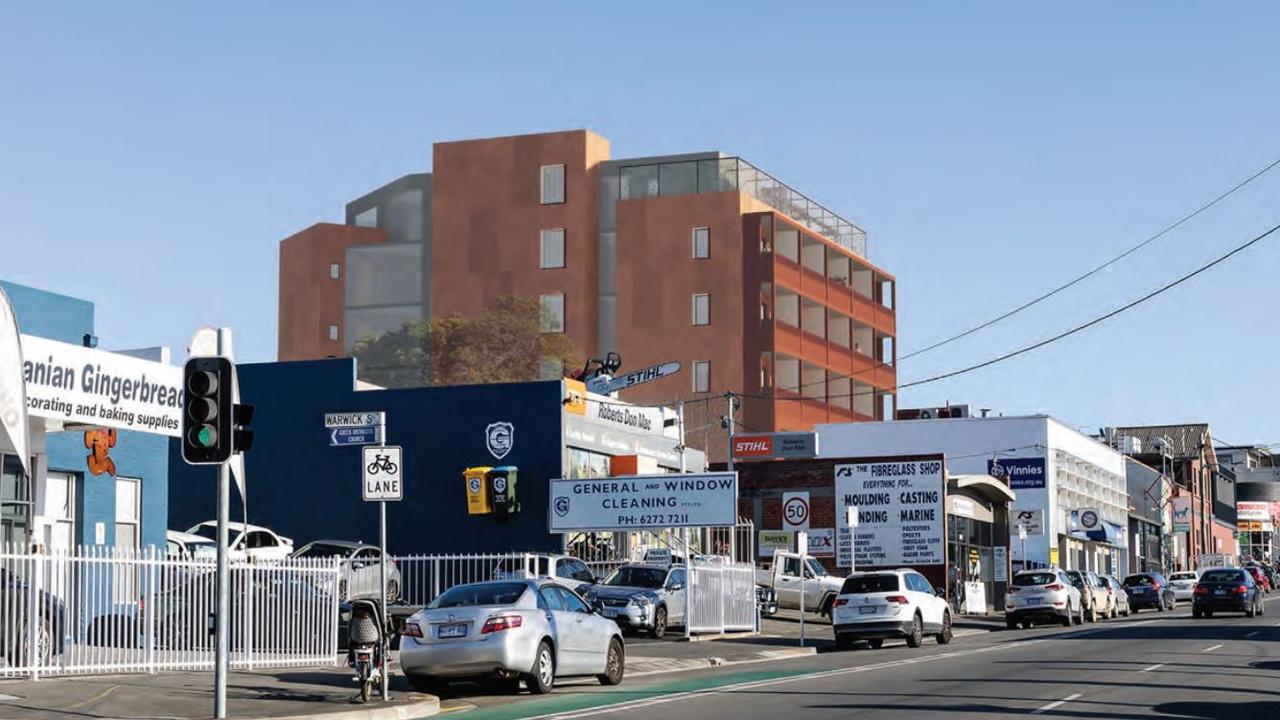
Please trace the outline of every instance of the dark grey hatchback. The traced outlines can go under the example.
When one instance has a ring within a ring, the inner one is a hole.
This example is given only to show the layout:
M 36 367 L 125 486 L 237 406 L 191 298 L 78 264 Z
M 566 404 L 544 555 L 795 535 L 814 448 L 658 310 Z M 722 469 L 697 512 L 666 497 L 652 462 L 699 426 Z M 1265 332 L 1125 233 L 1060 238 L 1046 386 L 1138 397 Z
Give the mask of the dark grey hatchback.
M 1194 589 L 1192 614 L 1194 618 L 1211 617 L 1215 611 L 1230 611 L 1243 612 L 1247 618 L 1263 614 L 1263 603 L 1259 587 L 1249 572 L 1238 568 L 1219 568 L 1205 571 L 1201 576 Z

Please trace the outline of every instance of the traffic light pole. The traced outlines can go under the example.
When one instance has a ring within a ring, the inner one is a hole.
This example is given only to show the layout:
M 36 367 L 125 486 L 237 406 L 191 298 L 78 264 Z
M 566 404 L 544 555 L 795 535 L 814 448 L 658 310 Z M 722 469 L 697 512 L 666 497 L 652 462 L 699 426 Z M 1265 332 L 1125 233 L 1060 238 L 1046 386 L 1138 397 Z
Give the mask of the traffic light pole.
M 216 605 L 215 628 L 216 637 L 215 678 L 215 718 L 220 720 L 227 717 L 227 677 L 229 666 L 229 574 L 228 542 L 230 469 L 229 463 L 225 462 L 218 465 L 217 541 L 216 576 Z

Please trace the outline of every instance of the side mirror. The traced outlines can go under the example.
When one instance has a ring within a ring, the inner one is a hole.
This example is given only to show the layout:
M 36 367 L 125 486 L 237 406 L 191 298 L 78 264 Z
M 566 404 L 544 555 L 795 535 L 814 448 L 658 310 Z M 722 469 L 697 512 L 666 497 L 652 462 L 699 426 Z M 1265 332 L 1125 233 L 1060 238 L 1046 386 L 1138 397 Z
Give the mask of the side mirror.
M 935 589 L 935 595 L 938 597 L 945 597 L 945 589 L 940 587 Z
M 676 582 L 668 586 L 668 591 L 678 591 L 684 589 L 684 584 Z

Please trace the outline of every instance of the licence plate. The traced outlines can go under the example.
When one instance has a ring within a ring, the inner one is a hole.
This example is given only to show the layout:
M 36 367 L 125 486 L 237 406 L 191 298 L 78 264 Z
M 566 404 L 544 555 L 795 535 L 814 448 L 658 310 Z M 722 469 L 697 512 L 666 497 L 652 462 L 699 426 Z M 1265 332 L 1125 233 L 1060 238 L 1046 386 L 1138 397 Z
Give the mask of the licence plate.
M 601 610 L 601 616 L 609 618 L 613 618 L 617 617 L 618 613 L 618 609 L 614 608 L 606 607 Z
M 451 625 L 443 625 L 438 628 L 438 638 L 452 638 L 465 637 L 467 632 L 467 626 L 464 624 L 455 624 Z
M 876 613 L 878 608 L 874 606 L 863 606 L 859 608 L 859 614 L 871 614 Z
M 1226 595 L 1227 591 L 1224 589 L 1218 589 L 1214 591 L 1215 596 L 1216 595 Z
M 1025 605 L 1040 605 L 1042 602 L 1042 598 L 1027 598 Z

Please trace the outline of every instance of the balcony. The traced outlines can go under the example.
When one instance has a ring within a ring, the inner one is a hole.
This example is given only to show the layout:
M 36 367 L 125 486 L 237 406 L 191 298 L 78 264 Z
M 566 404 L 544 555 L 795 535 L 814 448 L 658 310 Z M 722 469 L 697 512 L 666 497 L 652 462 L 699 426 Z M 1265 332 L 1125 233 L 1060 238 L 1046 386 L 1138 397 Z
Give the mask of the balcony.
M 739 157 L 722 158 L 624 166 L 619 168 L 621 200 L 715 192 L 739 191 L 760 201 L 795 220 L 811 231 L 821 235 L 863 258 L 867 257 L 867 235 L 862 229 Z

